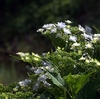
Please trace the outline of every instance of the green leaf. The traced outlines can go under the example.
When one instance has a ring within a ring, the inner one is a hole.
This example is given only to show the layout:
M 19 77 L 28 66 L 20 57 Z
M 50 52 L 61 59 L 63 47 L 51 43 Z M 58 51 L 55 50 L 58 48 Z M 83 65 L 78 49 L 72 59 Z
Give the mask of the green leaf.
M 57 72 L 53 73 L 55 72 L 50 72 L 50 71 L 46 69 L 47 73 L 48 77 L 49 76 L 53 83 L 54 84 L 59 87 L 65 89 L 66 89 L 64 80 L 61 76 L 60 73 L 55 73 Z
M 97 98 L 96 95 L 95 95 L 97 90 L 100 86 L 100 78 L 96 78 L 92 79 L 81 89 L 77 95 L 77 99 L 96 99 Z M 95 96 L 95 97 L 94 98 L 94 96 Z
M 20 56 L 16 55 L 18 56 L 12 55 L 10 53 L 10 56 L 16 59 L 21 60 Z
M 55 48 L 56 47 L 57 49 L 58 46 L 62 48 L 64 48 L 66 44 L 66 42 L 62 39 L 60 37 L 56 37 L 56 34 L 51 34 L 53 35 L 50 34 L 49 36 Z
M 40 97 L 40 99 L 55 99 L 53 95 L 49 92 L 46 91 L 44 92 L 43 93 Z
M 64 68 L 63 74 L 62 72 L 63 76 L 64 76 L 69 74 L 73 72 L 74 69 L 73 66 L 67 66 L 65 70 Z
M 94 26 L 93 27 L 99 34 L 100 32 L 100 30 L 98 29 Z
M 67 82 L 70 87 L 72 92 L 75 94 L 76 94 L 80 91 L 78 90 L 81 90 L 85 84 L 89 81 L 89 76 L 90 78 L 91 73 L 87 73 L 89 74 L 77 74 L 73 75 L 69 74 L 69 75 L 64 77 L 65 81 Z
M 49 88 L 49 92 L 50 92 L 54 95 L 56 99 L 63 99 L 63 91 L 61 91 L 61 89 L 59 87 L 55 86 L 51 87 L 53 88 Z

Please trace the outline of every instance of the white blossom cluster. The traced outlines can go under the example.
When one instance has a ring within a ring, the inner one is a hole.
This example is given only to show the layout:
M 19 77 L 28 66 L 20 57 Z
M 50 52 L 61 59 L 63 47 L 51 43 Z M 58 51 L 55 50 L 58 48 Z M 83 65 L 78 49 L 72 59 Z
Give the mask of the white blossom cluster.
M 48 87 L 52 85 L 46 81 L 48 78 L 49 80 L 49 78 L 45 72 L 43 71 L 46 69 L 50 70 L 51 72 L 53 70 L 49 64 L 49 63 L 42 61 L 42 65 L 44 66 L 40 67 L 31 67 L 30 70 L 35 73 L 35 74 L 39 76 L 37 79 L 38 80 L 34 83 L 36 84 L 33 84 L 33 91 L 37 91 L 41 86 L 41 83 L 43 83 L 45 87 Z M 18 86 L 17 86 L 14 88 L 12 89 L 15 91 L 19 91 L 17 90 L 21 87 L 22 88 L 28 87 L 28 85 L 33 81 L 26 79 L 25 80 L 18 82 Z
M 32 52 L 32 54 L 29 53 L 19 52 L 16 54 L 19 55 L 23 61 L 28 62 L 38 61 L 36 62 L 41 61 L 41 57 L 39 55 Z
M 29 83 L 31 83 L 31 80 L 26 79 L 24 80 L 19 82 L 18 84 L 22 87 L 28 86 Z
M 37 91 L 38 89 L 39 87 L 40 89 L 40 84 L 42 83 L 47 87 L 51 86 L 52 85 L 45 80 L 48 79 L 47 75 L 45 74 L 42 75 L 40 75 L 37 80 L 33 87 L 33 91 Z
M 28 87 L 28 86 L 31 82 L 32 81 L 28 79 L 24 79 L 26 80 L 19 81 L 17 86 L 14 88 L 13 87 L 13 91 L 18 91 L 20 87 L 23 88 Z
M 95 43 L 99 41 L 100 41 L 100 34 L 94 34 L 93 35 L 92 30 L 89 26 L 85 26 L 85 28 L 84 28 L 80 25 L 78 25 L 77 29 L 78 27 L 78 29 L 81 33 L 80 34 L 76 34 L 72 33 L 71 29 L 71 25 L 68 25 L 72 23 L 72 22 L 68 20 L 64 22 L 59 22 L 56 24 L 45 24 L 42 28 L 37 30 L 37 32 L 43 32 L 41 33 L 46 34 L 51 33 L 49 34 L 55 33 L 56 35 L 56 37 L 60 37 L 61 38 L 65 41 L 67 42 L 65 43 L 73 42 L 72 47 L 71 45 L 71 49 L 75 49 L 73 48 L 81 46 L 81 42 L 85 41 L 85 49 L 93 49 L 93 43 Z M 80 36 L 84 39 L 82 41 L 78 39 Z M 68 38 L 63 39 L 64 36 L 68 36 Z
M 40 67 L 32 67 L 31 70 L 34 71 L 35 75 L 36 74 L 40 76 L 38 77 L 36 82 L 33 86 L 33 91 L 37 91 L 40 86 L 41 82 L 42 83 L 46 86 L 44 87 L 48 87 L 52 85 L 46 81 L 48 78 L 49 80 L 49 78 L 45 72 L 44 74 L 45 70 L 46 69 L 52 72 L 54 70 L 50 64 L 50 63 L 43 61 L 42 62 L 42 66 Z
M 83 54 L 82 57 L 81 56 L 80 60 L 84 58 L 86 59 L 86 57 L 83 57 L 84 54 L 88 52 L 85 51 L 89 50 L 93 51 L 91 52 L 94 53 L 95 45 L 97 42 L 100 42 L 100 34 L 96 33 L 93 33 L 91 28 L 90 27 L 86 25 L 85 28 L 80 25 L 77 26 L 77 30 L 80 32 L 74 33 L 73 31 L 71 27 L 72 27 L 71 24 L 72 22 L 69 20 L 68 20 L 64 22 L 60 22 L 53 24 L 46 24 L 40 29 L 36 31 L 39 32 L 43 32 L 41 33 L 45 35 L 47 34 L 51 35 L 53 34 L 57 35 L 55 37 L 57 38 L 58 37 L 62 39 L 62 40 L 66 42 L 66 48 L 67 46 L 70 47 L 70 50 L 78 51 L 79 53 Z M 97 64 L 99 64 L 98 62 L 94 60 Z M 81 52 L 84 50 L 84 53 Z M 71 46 L 68 46 L 69 45 Z
M 39 76 L 37 79 L 36 83 L 33 85 L 33 91 L 37 91 L 38 89 L 41 85 L 42 82 L 46 88 L 47 87 L 51 86 L 52 85 L 45 80 L 49 79 L 45 72 L 45 70 L 49 70 L 49 71 L 53 72 L 54 69 L 49 62 L 46 62 L 41 60 L 41 56 L 39 56 L 39 55 L 32 52 L 32 54 L 20 52 L 18 52 L 17 55 L 19 55 L 23 61 L 31 63 L 40 62 L 41 64 L 40 68 L 39 66 L 34 66 L 36 67 L 32 66 L 30 69 L 34 74 Z M 13 89 L 16 90 L 18 90 L 19 87 L 20 85 L 20 87 L 24 88 L 24 87 L 28 86 L 29 83 L 31 83 L 31 80 L 29 80 L 25 79 L 25 80 L 19 82 L 18 84 L 19 86 L 15 86 L 17 87 Z

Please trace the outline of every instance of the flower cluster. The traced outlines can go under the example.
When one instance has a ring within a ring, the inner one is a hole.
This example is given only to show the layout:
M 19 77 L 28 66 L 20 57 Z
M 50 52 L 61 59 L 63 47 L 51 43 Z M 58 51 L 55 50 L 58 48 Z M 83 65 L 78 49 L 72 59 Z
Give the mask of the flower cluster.
M 28 86 L 29 83 L 31 83 L 31 80 L 26 79 L 22 81 L 21 81 L 18 83 L 21 87 Z
M 42 28 L 37 30 L 37 31 L 42 33 L 43 35 L 47 35 L 48 37 L 48 34 L 50 38 L 50 35 L 52 39 L 52 35 L 56 37 L 54 38 L 59 38 L 66 44 L 63 47 L 64 49 L 65 47 L 66 51 L 70 50 L 71 51 L 75 51 L 80 52 L 80 51 L 84 52 L 83 54 L 87 52 L 88 49 L 90 51 L 87 53 L 91 54 L 90 56 L 96 53 L 94 53 L 94 49 L 96 49 L 96 46 L 95 45 L 99 42 L 100 44 L 100 34 L 96 33 L 93 33 L 91 28 L 89 26 L 85 26 L 85 28 L 84 28 L 80 25 L 79 25 L 76 27 L 71 26 L 71 24 L 72 22 L 68 20 L 68 21 L 63 22 L 59 22 L 56 24 L 57 23 L 53 24 L 45 24 Z M 63 46 L 61 44 L 57 44 L 57 46 L 58 46 L 62 47 Z M 52 43 L 55 44 L 55 42 Z
M 22 58 L 20 59 L 24 61 L 24 62 L 28 62 L 31 63 L 35 61 L 40 62 L 41 61 L 41 57 L 39 55 L 32 52 L 32 54 L 29 53 L 19 52 L 16 54 L 18 55 Z
M 45 80 L 48 79 L 47 75 L 45 74 L 42 75 L 40 75 L 37 80 L 33 87 L 33 91 L 37 91 L 40 86 L 40 83 L 42 83 L 46 86 L 44 87 L 48 87 L 52 85 Z
M 21 86 L 22 89 L 26 87 L 28 87 L 31 82 L 31 80 L 26 79 L 17 83 L 19 84 L 14 88 L 13 87 L 13 91 L 18 91 L 20 88 Z

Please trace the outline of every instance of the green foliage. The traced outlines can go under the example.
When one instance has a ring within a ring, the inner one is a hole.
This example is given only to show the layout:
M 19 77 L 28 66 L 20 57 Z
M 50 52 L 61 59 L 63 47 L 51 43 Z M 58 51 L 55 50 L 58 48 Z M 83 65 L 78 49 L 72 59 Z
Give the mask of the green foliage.
M 80 90 L 81 89 L 82 89 L 85 84 L 89 81 L 89 76 L 90 78 L 91 73 L 87 74 L 82 74 L 78 75 L 80 74 L 73 75 L 69 74 L 69 75 L 64 77 L 65 81 L 68 83 L 69 87 L 72 92 L 73 96 L 76 96 L 73 94 L 77 94 Z
M 92 29 L 88 26 L 84 28 L 80 25 L 76 27 L 71 25 L 71 21 L 68 20 L 64 22 L 60 22 L 53 24 L 46 24 L 41 28 L 37 30 L 37 31 L 50 38 L 55 47 L 55 50 L 51 50 L 51 51 L 46 53 L 42 53 L 42 55 L 36 54 L 32 52 L 32 53 L 27 52 L 27 53 L 22 52 L 18 52 L 17 55 L 19 55 L 21 60 L 30 64 L 32 66 L 27 66 L 29 78 L 21 81 L 15 84 L 12 84 L 6 87 L 0 86 L 1 88 L 1 97 L 7 99 L 11 98 L 20 99 L 24 98 L 25 99 L 91 99 L 98 98 L 95 96 L 97 91 L 98 92 L 99 92 L 100 82 L 100 68 L 99 55 L 95 56 L 96 52 L 96 51 L 99 47 L 98 43 L 100 43 L 100 34 L 97 33 L 95 34 L 92 33 Z
M 21 91 L 17 91 L 17 89 L 15 92 L 14 87 L 18 86 L 17 85 L 17 83 L 14 83 L 10 85 L 5 87 L 2 85 L 0 85 L 0 98 L 3 99 L 24 99 L 22 98 L 27 99 L 33 99 L 33 93 L 28 91 L 29 92 L 25 91 L 27 92 L 23 91 L 25 92 Z
M 77 95 L 79 99 L 95 99 L 100 98 L 94 95 L 96 94 L 98 89 L 100 86 L 100 78 L 95 78 L 93 79 L 92 79 L 85 85 L 83 89 L 81 89 L 81 91 L 77 94 L 79 95 Z
M 89 84 L 93 84 L 92 81 L 95 77 L 95 79 L 99 79 L 100 63 L 98 59 L 98 58 L 95 57 L 95 50 L 99 49 L 97 48 L 99 47 L 95 45 L 99 42 L 99 34 L 92 34 L 91 32 L 91 28 L 87 26 L 84 29 L 80 24 L 78 27 L 70 25 L 72 23 L 69 20 L 65 22 L 67 23 L 59 22 L 56 24 L 48 24 L 44 25 L 41 29 L 37 30 L 37 31 L 50 38 L 52 42 L 55 47 L 55 51 L 51 50 L 51 52 L 45 53 L 41 54 L 43 55 L 34 54 L 36 53 L 29 54 L 31 53 L 25 53 L 21 52 L 17 53 L 25 63 L 26 61 L 32 65 L 29 70 L 36 74 L 34 75 L 39 75 L 34 80 L 34 78 L 33 74 L 30 74 L 30 77 L 33 76 L 33 81 L 37 79 L 37 82 L 33 84 L 35 84 L 36 85 L 32 88 L 35 90 L 36 90 L 38 94 L 38 91 L 42 89 L 39 86 L 42 84 L 42 88 L 44 89 L 44 91 L 40 97 L 47 98 L 51 99 L 51 97 L 58 99 L 79 99 L 82 97 L 84 97 L 84 99 L 87 99 L 87 94 L 85 98 L 84 95 L 84 89 L 86 92 L 86 86 Z M 96 84 L 96 85 L 93 89 L 90 94 L 93 93 L 92 95 L 94 96 L 99 87 L 99 84 Z M 55 91 L 60 89 L 61 91 L 62 92 L 58 94 L 60 94 L 59 96 Z M 49 95 L 45 97 L 45 93 Z M 88 90 L 91 90 L 89 87 Z M 93 99 L 93 97 L 90 98 Z M 48 90 L 49 92 L 46 91 Z M 81 93 L 81 97 L 80 95 Z

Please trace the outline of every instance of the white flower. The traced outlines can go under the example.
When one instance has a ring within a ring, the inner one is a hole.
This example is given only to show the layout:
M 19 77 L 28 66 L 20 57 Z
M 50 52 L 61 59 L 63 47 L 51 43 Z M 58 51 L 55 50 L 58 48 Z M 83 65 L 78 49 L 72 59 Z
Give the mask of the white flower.
M 74 67 L 75 68 L 77 68 L 75 64 Z
M 39 55 L 32 52 L 32 55 L 38 58 L 41 58 Z
M 52 85 L 46 81 L 43 82 L 44 84 L 45 85 L 48 87 Z
M 92 43 L 89 43 L 85 45 L 86 50 L 87 48 L 92 49 L 93 49 L 93 47 Z
M 98 41 L 100 41 L 100 34 L 94 34 L 93 37 L 92 42 L 95 43 Z
M 97 43 L 95 42 L 99 41 L 98 37 L 94 37 L 92 41 L 92 43 Z
M 79 30 L 83 32 L 84 33 L 85 33 L 85 29 L 80 25 L 77 26 L 79 26 Z
M 92 29 L 88 26 L 86 24 L 85 29 L 85 31 L 86 33 L 91 35 L 92 31 Z
M 65 22 L 69 24 L 73 23 L 69 20 L 65 21 Z
M 90 63 L 92 61 L 88 59 L 85 60 L 86 63 Z
M 56 39 L 58 37 L 60 37 L 63 35 L 61 33 L 57 33 L 56 35 Z
M 30 57 L 27 57 L 26 55 L 25 60 L 30 60 Z
M 42 61 L 42 65 L 44 66 L 48 66 L 50 64 L 44 61 Z
M 38 32 L 43 32 L 45 30 L 41 28 L 36 31 Z
M 79 45 L 81 44 L 76 42 L 71 45 L 76 47 L 79 46 L 81 46 Z
M 53 28 L 52 30 L 51 28 L 51 33 L 56 33 L 57 32 L 57 28 Z
M 58 22 L 57 26 L 59 30 L 60 29 L 67 27 L 66 26 L 66 24 L 62 22 Z
M 18 84 L 22 87 L 24 87 L 28 85 L 31 81 L 31 80 L 26 79 L 24 80 L 19 82 Z
M 36 82 L 33 87 L 33 91 L 37 91 L 39 87 L 39 81 L 38 83 Z
M 40 76 L 37 80 L 38 82 L 42 82 L 46 80 L 48 77 L 45 75 L 40 75 Z
M 83 35 L 85 39 L 86 40 L 92 40 L 93 39 L 92 35 L 93 34 L 89 35 L 85 33 L 81 35 Z
M 91 58 L 88 53 L 84 53 L 80 59 L 78 60 L 87 60 L 85 59 L 90 60 L 91 60 Z
M 72 44 L 71 49 L 74 49 L 76 47 L 81 46 L 79 45 L 81 44 L 76 42 Z
M 77 38 L 76 36 L 70 36 L 69 40 L 75 42 L 76 42 Z
M 100 39 L 100 34 L 94 34 L 94 37 L 99 37 Z
M 25 56 L 26 54 L 22 52 L 19 52 L 15 54 L 22 56 Z
M 42 68 L 37 68 L 39 69 L 34 70 L 34 73 L 39 74 L 43 72 L 41 69 Z
M 67 43 L 68 43 L 67 39 L 66 42 Z
M 36 82 L 33 87 L 33 91 L 37 91 L 40 86 L 41 81 L 46 87 L 48 87 L 52 85 L 45 80 L 48 78 L 44 73 L 42 76 L 41 74 L 39 78 L 38 76 L 37 82 Z
M 49 30 L 52 30 L 50 29 L 57 27 L 53 24 L 46 24 L 42 27 Z
M 33 57 L 33 60 L 38 62 L 39 60 L 40 62 L 40 58 L 36 57 Z
M 48 78 L 44 73 L 44 75 L 40 75 L 40 76 L 37 80 L 37 82 L 41 82 L 45 84 L 43 85 L 50 86 L 52 85 L 45 80 Z
M 63 28 L 64 34 L 71 34 L 71 31 L 69 29 L 65 28 Z
M 18 91 L 19 87 L 20 86 L 15 86 L 17 87 L 13 88 L 13 91 L 16 91 L 14 92 Z
M 86 60 L 86 58 L 82 56 L 79 60 Z

